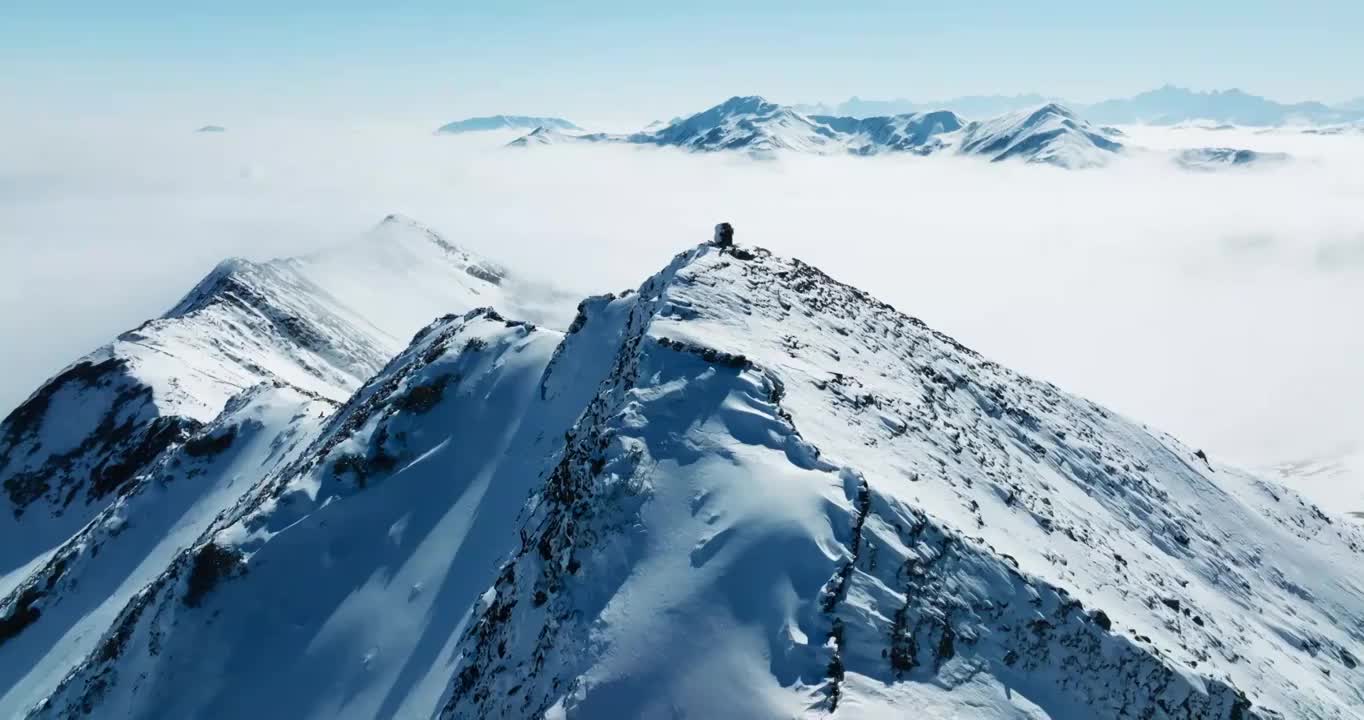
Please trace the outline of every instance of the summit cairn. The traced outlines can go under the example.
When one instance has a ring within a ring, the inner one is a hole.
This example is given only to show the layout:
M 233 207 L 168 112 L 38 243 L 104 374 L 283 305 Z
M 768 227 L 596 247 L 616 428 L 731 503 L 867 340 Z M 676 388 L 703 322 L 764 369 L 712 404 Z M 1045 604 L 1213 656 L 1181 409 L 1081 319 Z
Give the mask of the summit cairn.
M 731 247 L 733 243 L 734 230 L 731 224 L 727 222 L 721 222 L 715 226 L 712 245 L 723 249 Z

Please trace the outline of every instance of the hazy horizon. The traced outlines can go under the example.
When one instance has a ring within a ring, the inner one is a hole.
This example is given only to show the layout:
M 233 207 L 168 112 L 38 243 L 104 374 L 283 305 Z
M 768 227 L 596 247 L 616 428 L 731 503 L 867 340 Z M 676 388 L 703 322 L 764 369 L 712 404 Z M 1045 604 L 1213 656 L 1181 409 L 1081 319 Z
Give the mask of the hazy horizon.
M 983 5 L 916 7 L 877 3 L 844 7 L 800 2 L 731 4 L 706 1 L 671 7 L 602 1 L 566 6 L 531 1 L 475 5 L 417 0 L 382 9 L 355 2 L 270 4 L 259 0 L 204 6 L 145 0 L 117 5 L 79 1 L 11 6 L 0 12 L 0 60 L 11 71 L 0 77 L 0 95 L 10 99 L 7 112 L 23 117 L 64 115 L 177 116 L 184 123 L 236 124 L 253 117 L 454 118 L 498 113 L 567 115 L 598 125 L 637 125 L 712 104 L 734 94 L 759 94 L 788 103 L 837 102 L 852 97 L 939 100 L 958 96 L 1035 93 L 1082 103 L 1131 95 L 1170 83 L 1198 89 L 1240 88 L 1281 101 L 1343 102 L 1364 96 L 1355 68 L 1364 65 L 1364 49 L 1345 28 L 1364 26 L 1364 6 L 1339 0 L 1318 0 L 1308 8 L 1215 1 L 1192 6 L 1167 0 L 1131 8 L 1062 1 L 1028 7 L 994 0 Z
M 581 295 L 634 287 L 683 247 L 706 240 L 716 220 L 735 221 L 739 239 L 807 260 L 998 360 L 1248 463 L 1287 460 L 1351 444 L 1358 439 L 1364 370 L 1348 361 L 1364 352 L 1364 332 L 1350 318 L 1364 303 L 1364 219 L 1357 212 L 1364 147 L 1356 138 L 1149 128 L 1128 129 L 1152 153 L 1097 172 L 994 164 L 955 158 L 846 158 L 787 155 L 768 162 L 726 153 L 696 156 L 667 149 L 564 147 L 517 153 L 500 149 L 511 133 L 438 138 L 403 125 L 361 129 L 275 128 L 204 135 L 125 127 L 115 142 L 91 143 L 85 134 L 56 131 L 24 146 L 1 175 L 0 256 L 0 337 L 8 348 L 0 405 L 12 407 L 61 366 L 168 307 L 218 261 L 232 254 L 260 260 L 305 252 L 357 236 L 394 211 L 431 225 L 456 243 Z M 1228 174 L 1179 171 L 1155 151 L 1212 142 L 1291 152 L 1297 160 L 1288 167 Z

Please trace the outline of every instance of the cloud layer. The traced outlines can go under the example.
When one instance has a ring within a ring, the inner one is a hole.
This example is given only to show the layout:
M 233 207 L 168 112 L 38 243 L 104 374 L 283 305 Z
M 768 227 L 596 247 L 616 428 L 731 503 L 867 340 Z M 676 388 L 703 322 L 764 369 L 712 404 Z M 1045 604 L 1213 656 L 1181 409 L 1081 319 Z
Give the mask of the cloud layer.
M 1177 170 L 1156 152 L 1102 171 L 1075 172 L 956 159 L 697 156 L 650 148 L 570 146 L 503 151 L 506 135 L 432 137 L 426 128 L 231 128 L 221 134 L 122 127 L 24 127 L 5 131 L 23 138 L 0 171 L 0 408 L 10 408 L 65 363 L 170 305 L 221 257 L 236 254 L 258 259 L 306 251 L 363 231 L 391 211 L 421 219 L 471 249 L 582 294 L 632 287 L 684 246 L 705 240 L 720 219 L 735 223 L 737 239 L 810 261 L 1006 364 L 1053 381 L 1244 463 L 1324 453 L 1364 437 L 1364 215 L 1364 137 L 1195 130 L 1133 130 L 1135 144 L 1163 147 L 1229 145 L 1294 154 L 1288 166 L 1257 172 L 1195 173 Z

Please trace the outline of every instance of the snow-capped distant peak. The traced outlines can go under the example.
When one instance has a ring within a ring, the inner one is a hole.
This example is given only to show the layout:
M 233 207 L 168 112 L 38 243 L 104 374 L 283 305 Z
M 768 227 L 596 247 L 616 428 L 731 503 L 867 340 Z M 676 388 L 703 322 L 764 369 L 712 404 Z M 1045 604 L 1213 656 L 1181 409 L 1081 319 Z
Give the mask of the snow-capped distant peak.
M 630 142 L 681 147 L 695 151 L 736 150 L 760 153 L 782 150 L 813 152 L 841 151 L 840 138 L 835 132 L 788 107 L 773 103 L 759 96 L 735 96 L 709 109 L 648 133 L 639 133 L 628 138 Z
M 541 126 L 536 128 L 529 133 L 513 140 L 508 143 L 507 147 L 528 147 L 560 144 L 578 141 L 591 141 L 591 137 L 584 137 L 583 135 L 564 132 L 554 128 Z
M 1048 103 L 1039 107 L 1010 113 L 988 120 L 971 123 L 964 128 L 959 151 L 965 154 L 980 155 L 996 161 L 1018 158 L 1028 162 L 1052 164 L 1069 168 L 1093 167 L 1106 164 L 1123 146 L 1100 129 L 1079 118 L 1070 110 L 1056 103 Z
M 1247 149 L 1224 147 L 1208 147 L 1182 150 L 1176 153 L 1174 159 L 1179 166 L 1191 170 L 1215 170 L 1229 168 L 1240 168 L 1269 166 L 1283 164 L 1291 158 L 1287 153 L 1255 151 Z
M 579 126 L 563 118 L 510 115 L 495 115 L 465 119 L 446 124 L 436 130 L 436 134 L 456 134 L 502 130 L 529 130 L 541 127 L 573 131 L 582 131 Z

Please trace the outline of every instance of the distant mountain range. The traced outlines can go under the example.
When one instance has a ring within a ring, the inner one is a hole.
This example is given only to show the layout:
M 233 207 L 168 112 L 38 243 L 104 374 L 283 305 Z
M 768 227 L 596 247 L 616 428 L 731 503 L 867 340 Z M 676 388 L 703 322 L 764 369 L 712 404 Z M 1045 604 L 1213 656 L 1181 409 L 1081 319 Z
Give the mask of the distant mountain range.
M 947 109 L 967 118 L 985 118 L 1059 101 L 1059 99 L 1035 94 L 1024 94 L 1015 96 L 995 95 L 962 96 L 947 100 L 918 102 L 903 98 L 888 100 L 863 99 L 856 96 L 838 104 L 798 104 L 794 106 L 798 111 L 815 115 L 843 115 L 857 117 L 865 117 L 935 111 Z
M 673 147 L 693 152 L 738 151 L 760 155 L 787 152 L 827 155 L 870 155 L 906 153 L 922 156 L 944 154 L 979 157 L 995 162 L 1015 160 L 1074 169 L 1104 166 L 1126 150 L 1121 130 L 1092 124 L 1060 104 L 1046 103 L 980 120 L 968 120 L 949 110 L 867 117 L 805 114 L 795 107 L 777 104 L 758 96 L 735 97 L 706 110 L 661 126 L 657 122 L 632 134 L 576 133 L 541 126 L 508 144 L 520 148 L 571 143 L 614 143 Z M 1172 157 L 1181 166 L 1193 169 L 1215 169 L 1284 160 L 1287 156 L 1258 154 L 1241 148 L 1194 148 Z
M 511 115 L 493 115 L 495 116 L 476 117 L 455 121 L 439 127 L 435 132 L 439 134 L 457 134 L 498 130 L 531 130 L 542 127 L 565 130 L 583 130 L 579 126 L 565 119 L 556 117 L 542 117 Z
M 1061 106 L 1048 104 L 982 121 L 968 122 L 953 112 L 943 111 L 871 117 L 807 115 L 790 106 L 776 104 L 758 96 L 735 97 L 706 110 L 659 127 L 630 134 L 572 134 L 543 126 L 509 144 L 518 147 L 564 143 L 604 142 L 675 147 L 695 152 L 740 151 L 756 154 L 789 151 L 816 154 L 850 154 L 863 156 L 887 153 L 937 154 L 945 152 L 985 157 L 993 161 L 1017 159 L 1074 168 L 1103 165 L 1123 146 L 1113 138 L 1117 131 L 1093 127 Z
M 1048 103 L 1064 104 L 1091 122 L 1111 124 L 1151 124 L 1168 125 L 1199 120 L 1251 126 L 1270 126 L 1300 124 L 1332 124 L 1364 120 L 1364 97 L 1334 106 L 1318 102 L 1282 103 L 1236 89 L 1203 92 L 1167 85 L 1129 98 L 1110 99 L 1091 104 L 1076 103 L 1034 94 L 1007 96 L 967 96 L 938 101 L 918 102 L 906 99 L 888 100 L 870 100 L 854 97 L 836 105 L 796 105 L 796 109 L 811 114 L 834 114 L 856 116 L 885 115 L 948 109 L 968 118 L 982 118 Z
M 1264 127 L 1289 126 L 1348 126 L 1331 132 L 1351 131 L 1351 124 L 1364 124 L 1364 97 L 1333 105 L 1317 102 L 1282 103 L 1238 89 L 1202 91 L 1168 85 L 1130 97 L 1110 99 L 1090 104 L 1071 102 L 1034 93 L 1013 95 L 973 95 L 930 101 L 865 99 L 854 96 L 841 103 L 792 104 L 781 108 L 808 118 L 821 118 L 822 124 L 847 127 L 839 118 L 872 121 L 868 127 L 876 125 L 875 119 L 917 115 L 942 117 L 941 112 L 948 111 L 963 125 L 971 121 L 983 121 L 1018 112 L 1032 112 L 1042 107 L 1060 108 L 1072 118 L 1102 125 L 1146 124 L 1157 125 L 1198 124 Z M 437 128 L 436 134 L 455 134 L 499 130 L 535 131 L 540 128 L 581 136 L 587 131 L 565 118 L 512 115 L 494 115 L 458 120 Z M 685 126 L 694 117 L 652 122 L 632 138 L 648 133 L 676 139 L 677 135 L 666 130 Z M 550 132 L 516 141 L 515 146 L 550 144 L 560 139 Z M 595 133 L 590 139 L 607 140 L 619 137 Z M 810 138 L 817 147 L 831 144 L 825 140 Z M 800 125 L 785 118 L 789 127 Z M 651 144 L 673 144 L 666 141 Z
M 1222 91 L 1202 92 L 1167 85 L 1159 89 L 1139 94 L 1131 98 L 1109 100 L 1079 108 L 1079 112 L 1092 121 L 1110 123 L 1172 124 L 1194 120 L 1208 120 L 1239 125 L 1268 126 L 1291 124 L 1324 124 L 1346 122 L 1364 118 L 1364 108 L 1356 110 L 1334 108 L 1318 102 L 1282 103 L 1236 89 Z

